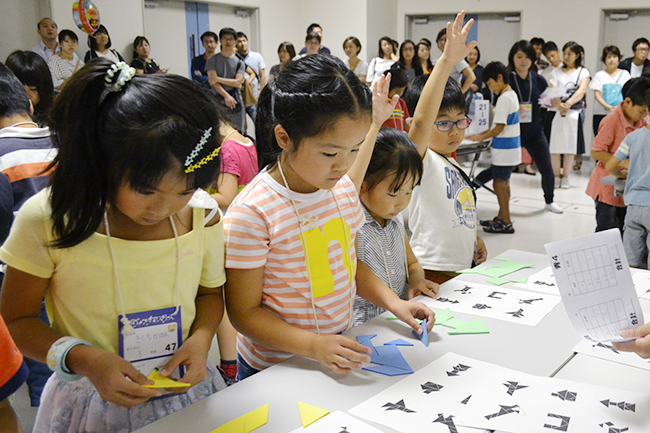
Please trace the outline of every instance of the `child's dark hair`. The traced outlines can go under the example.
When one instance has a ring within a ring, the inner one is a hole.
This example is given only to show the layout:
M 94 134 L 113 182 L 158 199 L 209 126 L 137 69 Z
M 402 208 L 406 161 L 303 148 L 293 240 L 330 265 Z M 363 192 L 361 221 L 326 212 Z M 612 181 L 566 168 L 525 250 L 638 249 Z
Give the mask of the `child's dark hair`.
M 391 46 L 393 50 L 393 55 L 396 51 L 394 47 L 392 38 L 388 37 L 389 36 L 384 36 L 379 39 L 378 44 L 378 53 L 377 57 L 381 58 L 385 57 L 382 48 L 382 41 L 384 41 L 388 42 Z
M 386 71 L 384 71 L 383 75 L 391 74 L 391 80 L 389 86 L 389 90 L 393 90 L 395 88 L 402 87 L 406 88 L 409 82 L 408 77 L 403 67 L 399 63 L 395 63 Z
M 630 79 L 625 84 L 622 89 L 622 94 L 624 98 L 629 98 L 633 105 L 642 106 L 650 106 L 647 99 L 650 95 L 650 78 L 644 77 L 643 76 Z
M 200 37 L 202 43 L 206 41 L 203 40 L 207 37 L 212 37 L 216 43 L 217 42 L 219 41 L 218 35 L 215 33 L 211 31 L 205 31 Z
M 233 28 L 227 27 L 220 29 L 219 35 L 219 39 L 221 39 L 228 35 L 232 36 L 234 40 L 237 40 L 238 36 L 237 37 L 237 33 Z
M 58 40 L 61 45 L 65 40 L 67 36 L 68 37 L 73 41 L 78 42 L 78 36 L 72 31 L 68 29 L 64 29 L 59 32 L 58 36 Z
M 22 84 L 7 66 L 0 62 L 0 117 L 10 117 L 14 115 L 23 115 L 30 116 L 30 101 Z
M 397 192 L 410 177 L 414 180 L 414 186 L 419 185 L 423 171 L 422 159 L 415 145 L 405 132 L 392 128 L 381 128 L 377 136 L 372 156 L 363 182 L 368 191 L 372 189 L 388 177 L 394 175 L 393 181 L 389 187 L 391 192 Z
M 47 125 L 49 113 L 54 99 L 54 88 L 51 73 L 47 64 L 41 56 L 31 51 L 15 51 L 6 58 L 6 66 L 13 72 L 23 85 L 36 88 L 39 96 L 39 102 L 34 108 L 34 119 L 40 126 Z
M 155 189 L 162 178 L 170 172 L 177 172 L 180 177 L 185 176 L 188 189 L 207 187 L 217 175 L 220 159 L 215 157 L 188 174 L 184 172 L 189 156 L 199 150 L 190 163 L 196 164 L 217 149 L 221 139 L 219 132 L 220 119 L 211 100 L 196 83 L 177 75 L 136 75 L 117 92 L 106 92 L 105 77 L 113 63 L 105 59 L 98 59 L 87 64 L 75 74 L 55 101 L 51 116 L 51 126 L 54 144 L 59 152 L 49 168 L 55 168 L 51 180 L 51 199 L 54 247 L 65 248 L 79 244 L 94 233 L 101 223 L 108 202 L 113 204 L 120 187 L 126 186 L 133 190 L 146 192 Z M 115 80 L 121 74 L 115 72 Z M 196 146 L 204 141 L 202 148 Z M 211 134 L 205 133 L 211 127 Z
M 112 44 L 111 42 L 110 35 L 107 30 L 105 26 L 100 24 L 96 31 L 95 30 L 95 35 L 99 34 L 97 33 L 102 33 L 107 35 L 108 37 L 108 41 L 105 47 L 106 49 L 110 48 Z M 93 50 L 97 50 L 98 48 L 97 42 L 95 37 L 90 35 L 88 36 L 88 40 L 87 42 L 89 47 Z
M 501 75 L 503 80 L 504 84 L 509 84 L 509 76 L 508 71 L 506 67 L 502 62 L 494 61 L 487 64 L 484 69 L 482 77 L 483 82 L 487 83 L 489 79 L 493 79 L 494 81 L 498 81 L 498 76 Z M 514 52 L 513 55 L 514 58 Z
M 265 86 L 259 97 L 255 126 L 258 150 L 258 157 L 260 169 L 276 162 L 282 151 L 277 142 L 274 129 L 277 125 L 281 125 L 289 136 L 296 150 L 304 139 L 319 135 L 341 118 L 356 118 L 372 115 L 372 96 L 369 88 L 357 78 L 355 74 L 340 60 L 334 56 L 314 54 L 286 65 L 280 74 Z
M 584 51 L 581 45 L 574 41 L 570 41 L 565 43 L 562 49 L 563 53 L 568 49 L 577 55 L 574 66 L 577 68 L 581 67 L 584 59 Z M 567 67 L 566 62 L 562 62 L 563 67 Z
M 556 44 L 552 41 L 547 41 L 543 46 L 542 51 L 545 56 L 546 56 L 548 52 L 553 51 L 558 51 L 558 48 Z
M 137 48 L 138 48 L 144 44 L 145 41 L 149 46 L 150 44 L 148 40 L 145 36 L 136 36 L 134 39 L 133 46 L 134 50 L 133 54 L 133 58 L 135 59 L 139 58 L 139 56 L 137 52 Z
M 608 45 L 603 48 L 603 51 L 601 57 L 601 62 L 606 63 L 607 58 L 609 55 L 613 55 L 619 58 L 619 60 L 620 60 L 622 56 L 620 50 L 617 46 L 612 45 Z
M 456 108 L 466 114 L 467 113 L 465 97 L 462 92 L 457 81 L 453 79 L 449 78 L 446 84 L 440 108 L 439 109 L 439 114 L 446 113 Z M 413 115 L 424 87 L 430 75 L 429 73 L 415 78 L 402 97 L 405 102 L 410 113 Z
M 514 60 L 515 55 L 520 51 L 524 53 L 532 62 L 529 71 L 537 72 L 537 66 L 534 64 L 537 60 L 535 50 L 532 43 L 528 41 L 524 40 L 520 40 L 513 45 L 509 53 L 508 58 L 508 63 L 507 70 L 511 72 L 515 71 Z

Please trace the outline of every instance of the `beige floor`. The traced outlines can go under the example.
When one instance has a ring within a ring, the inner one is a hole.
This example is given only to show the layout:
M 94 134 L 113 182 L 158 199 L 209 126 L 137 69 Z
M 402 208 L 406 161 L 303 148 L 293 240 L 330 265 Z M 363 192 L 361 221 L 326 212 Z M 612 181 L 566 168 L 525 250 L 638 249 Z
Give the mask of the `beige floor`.
M 584 193 L 594 163 L 585 161 L 581 172 L 573 172 L 570 179 L 573 187 L 567 190 L 555 190 L 555 201 L 565 209 L 564 214 L 555 214 L 544 210 L 544 200 L 540 184 L 540 175 L 532 176 L 521 174 L 513 174 L 511 181 L 511 198 L 510 209 L 516 232 L 512 234 L 481 234 L 487 246 L 489 257 L 494 257 L 509 249 L 515 249 L 545 254 L 544 244 L 550 242 L 588 234 L 595 230 L 595 214 L 593 200 Z M 25 385 L 16 394 L 13 405 L 20 417 L 25 432 L 31 432 L 36 410 L 30 407 Z M 498 211 L 496 196 L 484 189 L 479 189 L 476 194 L 479 219 L 492 219 Z M 218 359 L 218 354 L 212 353 L 211 358 Z

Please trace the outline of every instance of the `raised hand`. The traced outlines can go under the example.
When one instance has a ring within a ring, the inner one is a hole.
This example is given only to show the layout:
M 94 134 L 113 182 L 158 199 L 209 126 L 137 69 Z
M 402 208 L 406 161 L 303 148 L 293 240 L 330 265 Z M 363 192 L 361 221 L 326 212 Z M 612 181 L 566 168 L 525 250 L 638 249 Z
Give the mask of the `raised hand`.
M 471 18 L 463 27 L 463 23 L 465 16 L 465 11 L 461 11 L 456 17 L 453 23 L 447 23 L 447 40 L 443 54 L 444 58 L 451 63 L 455 64 L 464 59 L 471 50 L 478 45 L 476 41 L 472 41 L 466 44 L 466 40 L 469 32 L 474 22 Z
M 379 126 L 381 126 L 392 114 L 399 100 L 399 95 L 394 95 L 392 99 L 388 99 L 388 94 L 389 94 L 391 74 L 381 75 L 380 79 L 375 82 L 373 88 L 373 122 Z

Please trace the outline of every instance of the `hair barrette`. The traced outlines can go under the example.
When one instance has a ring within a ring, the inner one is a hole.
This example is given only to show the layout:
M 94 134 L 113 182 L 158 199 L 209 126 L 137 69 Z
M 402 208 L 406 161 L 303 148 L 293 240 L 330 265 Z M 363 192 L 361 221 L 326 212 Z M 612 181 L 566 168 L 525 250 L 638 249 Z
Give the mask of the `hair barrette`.
M 117 92 L 121 91 L 122 87 L 136 75 L 136 69 L 121 61 L 111 66 L 106 73 L 105 84 L 107 89 L 112 92 Z
M 185 172 L 187 174 L 191 173 L 216 157 L 220 151 L 220 147 L 216 148 L 215 150 L 198 162 L 193 164 L 193 162 L 198 156 L 201 151 L 207 142 L 207 141 L 211 135 L 212 127 L 209 127 L 204 133 L 200 141 L 199 141 L 194 149 L 186 159 L 183 165 L 186 167 Z

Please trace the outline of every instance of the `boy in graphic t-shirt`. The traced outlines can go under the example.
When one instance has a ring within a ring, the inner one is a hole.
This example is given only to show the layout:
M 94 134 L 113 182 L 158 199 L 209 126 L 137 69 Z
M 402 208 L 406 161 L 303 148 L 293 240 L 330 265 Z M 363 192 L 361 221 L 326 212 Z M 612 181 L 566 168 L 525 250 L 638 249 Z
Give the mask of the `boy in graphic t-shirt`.
M 509 180 L 514 167 L 521 163 L 521 150 L 519 116 L 520 105 L 516 94 L 509 85 L 507 68 L 500 62 L 491 62 L 485 67 L 482 78 L 491 91 L 499 96 L 494 112 L 493 128 L 488 131 L 468 137 L 472 141 L 483 141 L 493 137 L 492 148 L 492 166 L 477 175 L 476 179 L 481 185 L 493 179 L 493 185 L 499 204 L 499 212 L 495 219 L 480 221 L 484 231 L 491 233 L 514 233 L 514 228 L 510 217 L 509 208 L 510 189 Z

